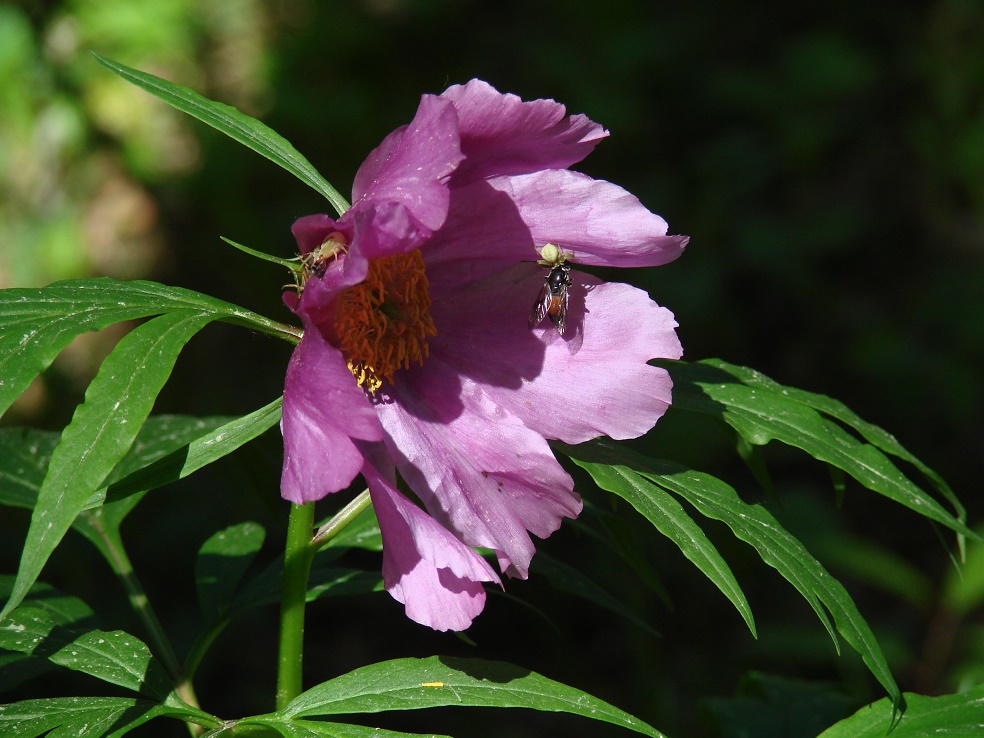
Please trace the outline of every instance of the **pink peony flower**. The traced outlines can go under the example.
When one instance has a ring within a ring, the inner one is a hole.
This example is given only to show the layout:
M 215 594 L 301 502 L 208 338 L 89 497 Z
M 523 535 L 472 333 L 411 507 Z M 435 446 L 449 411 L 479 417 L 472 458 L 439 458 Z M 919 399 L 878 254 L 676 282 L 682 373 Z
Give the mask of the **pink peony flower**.
M 284 295 L 306 329 L 287 369 L 282 424 L 285 446 L 281 494 L 294 503 L 310 502 L 347 487 L 360 472 L 367 481 L 383 535 L 385 586 L 412 619 L 439 630 L 465 629 L 484 606 L 483 582 L 500 582 L 497 574 L 470 546 L 494 549 L 501 571 L 525 579 L 535 549 L 530 534 L 544 539 L 582 508 L 572 480 L 552 455 L 547 438 L 575 444 L 603 435 L 622 440 L 647 433 L 671 403 L 671 381 L 665 370 L 647 365 L 650 359 L 682 356 L 672 314 L 629 285 L 601 282 L 578 266 L 654 266 L 674 260 L 683 250 L 687 237 L 666 235 L 667 224 L 621 187 L 566 169 L 586 156 L 608 132 L 582 115 L 567 116 L 564 106 L 548 99 L 524 102 L 477 79 L 436 96 L 424 95 L 412 124 L 392 132 L 364 162 L 355 178 L 352 207 L 337 220 L 321 214 L 300 218 L 292 227 L 305 265 L 299 290 Z M 395 469 L 424 505 L 426 512 L 395 489 Z

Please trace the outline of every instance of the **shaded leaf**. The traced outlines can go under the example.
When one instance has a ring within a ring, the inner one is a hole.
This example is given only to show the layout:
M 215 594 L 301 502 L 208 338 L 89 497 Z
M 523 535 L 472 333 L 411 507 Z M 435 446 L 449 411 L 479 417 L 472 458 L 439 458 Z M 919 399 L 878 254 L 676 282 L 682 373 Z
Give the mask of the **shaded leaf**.
M 64 593 L 47 584 L 39 582 L 31 589 L 25 604 L 43 611 L 58 625 L 79 629 L 95 627 L 95 619 L 92 611 L 82 600 Z M 4 692 L 25 681 L 52 669 L 55 665 L 45 658 L 37 658 L 27 653 L 17 652 L 5 652 L 0 655 L 0 692 Z M 13 589 L 14 576 L 0 576 L 0 599 L 5 599 Z
M 582 598 L 608 610 L 628 620 L 653 635 L 659 635 L 652 627 L 604 588 L 577 569 L 541 551 L 537 551 L 533 567 L 537 577 L 544 577 L 549 584 L 557 589 Z
M 255 522 L 245 522 L 227 528 L 212 535 L 200 548 L 195 565 L 196 588 L 201 609 L 206 618 L 218 618 L 227 608 L 243 576 L 262 546 L 265 536 L 265 529 Z
M 165 700 L 172 691 L 172 686 L 163 668 L 156 660 L 142 641 L 123 631 L 110 631 L 90 630 L 79 632 L 62 627 L 46 612 L 38 607 L 21 606 L 0 621 L 0 648 L 45 658 L 54 663 L 161 701 Z
M 203 122 L 267 158 L 294 175 L 326 198 L 341 216 L 348 208 L 348 203 L 289 142 L 264 124 L 242 113 L 234 107 L 213 101 L 189 89 L 147 73 L 136 70 L 92 52 L 97 61 L 129 82 L 141 88 L 179 110 Z

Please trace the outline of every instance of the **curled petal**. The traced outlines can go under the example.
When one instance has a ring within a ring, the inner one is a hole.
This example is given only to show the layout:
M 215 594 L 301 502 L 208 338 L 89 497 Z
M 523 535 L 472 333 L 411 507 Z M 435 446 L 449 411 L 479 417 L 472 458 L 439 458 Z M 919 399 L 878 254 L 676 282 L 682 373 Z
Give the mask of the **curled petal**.
M 321 214 L 299 217 L 292 225 L 291 230 L 297 242 L 301 254 L 307 254 L 313 251 L 323 244 L 332 234 L 341 231 L 345 228 L 327 215 Z M 346 241 L 350 240 L 346 233 Z
M 689 239 L 685 236 L 668 236 L 666 221 L 644 207 L 636 197 L 619 186 L 571 171 L 547 171 L 521 177 L 498 178 L 489 183 L 493 188 L 507 195 L 517 206 L 521 220 L 528 225 L 535 244 L 553 243 L 574 254 L 574 261 L 597 266 L 634 267 L 662 265 L 675 259 L 681 254 Z
M 414 222 L 429 234 L 440 227 L 446 216 L 448 205 L 448 178 L 463 158 L 460 148 L 457 114 L 449 102 L 433 95 L 424 95 L 421 100 L 416 116 L 409 125 L 392 133 L 370 154 L 357 173 L 353 189 L 353 208 L 357 211 L 365 205 L 399 204 L 405 208 L 407 219 Z M 367 257 L 382 255 L 368 252 Z M 417 242 L 402 250 L 416 247 Z
M 498 576 L 485 560 L 396 490 L 392 483 L 367 462 L 363 472 L 368 484 L 383 540 L 383 571 L 385 587 L 396 600 L 404 604 L 407 616 L 417 622 L 440 631 L 466 629 L 483 609 L 486 597 L 482 582 L 494 582 L 501 585 Z
M 543 539 L 559 528 L 563 517 L 576 517 L 582 508 L 580 498 L 573 490 L 573 481 L 555 459 L 543 437 L 525 426 L 518 418 L 489 400 L 473 382 L 463 383 L 460 395 L 443 404 L 437 398 L 447 379 L 438 362 L 430 361 L 427 372 L 414 373 L 397 388 L 396 401 L 376 408 L 387 434 L 386 444 L 401 474 L 433 516 L 457 533 L 467 544 L 495 549 L 502 569 L 511 576 L 525 578 L 535 549 L 529 533 Z
M 316 328 L 308 326 L 289 363 L 286 376 L 281 427 L 284 439 L 284 460 L 281 482 L 281 493 L 285 499 L 298 504 L 314 501 L 348 486 L 361 470 L 364 458 L 352 439 L 376 441 L 382 438 L 382 430 L 377 417 L 361 388 L 357 385 L 340 352 L 325 341 Z
M 457 184 L 493 176 L 523 174 L 546 169 L 559 169 L 571 166 L 589 154 L 601 139 L 609 134 L 604 128 L 582 115 L 567 116 L 565 106 L 552 100 L 522 101 L 517 95 L 500 93 L 486 82 L 475 79 L 466 84 L 449 87 L 440 97 L 454 102 L 460 122 L 461 148 L 467 158 L 454 177 Z

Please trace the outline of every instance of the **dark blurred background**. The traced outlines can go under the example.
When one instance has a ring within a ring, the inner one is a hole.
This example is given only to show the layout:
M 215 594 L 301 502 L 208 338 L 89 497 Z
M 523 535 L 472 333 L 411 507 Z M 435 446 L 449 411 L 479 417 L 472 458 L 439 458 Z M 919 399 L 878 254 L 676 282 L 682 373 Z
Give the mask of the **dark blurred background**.
M 317 194 L 273 164 L 117 79 L 88 56 L 88 48 L 240 108 L 282 133 L 344 194 L 361 160 L 389 131 L 411 119 L 420 94 L 478 77 L 525 98 L 551 97 L 605 125 L 612 134 L 578 169 L 628 188 L 692 242 L 681 260 L 662 268 L 605 275 L 642 286 L 676 314 L 688 360 L 717 356 L 759 369 L 780 382 L 840 398 L 866 419 L 887 429 L 951 483 L 977 523 L 982 521 L 984 297 L 984 3 L 969 0 L 916 3 L 645 2 L 309 1 L 77 0 L 0 5 L 0 287 L 37 286 L 72 276 L 148 278 L 203 291 L 287 322 L 279 296 L 285 273 L 225 246 L 219 236 L 283 256 L 293 255 L 289 226 L 297 216 L 329 210 Z M 658 637 L 593 605 L 542 586 L 534 563 L 531 582 L 508 582 L 506 596 L 493 596 L 466 641 L 413 626 L 384 595 L 335 600 L 310 608 L 309 685 L 380 658 L 445 653 L 509 660 L 584 689 L 645 719 L 672 736 L 738 735 L 717 723 L 740 710 L 767 720 L 786 709 L 793 735 L 811 735 L 807 713 L 822 727 L 881 693 L 848 648 L 840 658 L 803 599 L 722 528 L 707 524 L 750 598 L 761 636 L 755 641 L 725 599 L 672 547 L 632 514 L 622 515 L 614 537 L 642 561 L 634 568 L 586 532 L 604 527 L 612 502 L 586 484 L 581 490 L 596 511 L 558 533 L 542 548 L 595 577 L 661 633 Z M 778 497 L 769 500 L 738 462 L 730 434 L 671 412 L 646 442 L 646 450 L 724 477 L 750 502 L 763 500 L 848 587 L 876 632 L 904 689 L 948 692 L 984 678 L 984 635 L 973 567 L 960 579 L 948 557 L 949 540 L 917 516 L 851 484 L 839 499 L 823 466 L 797 453 L 767 447 Z M 193 637 L 197 618 L 191 575 L 195 550 L 214 529 L 252 518 L 269 527 L 268 557 L 279 547 L 286 510 L 277 493 L 279 438 L 274 431 L 249 450 L 144 501 L 125 528 L 133 558 L 180 651 Z M 225 326 L 210 326 L 188 346 L 157 411 L 240 415 L 278 396 L 291 346 Z M 276 613 L 269 609 L 231 627 L 201 668 L 198 687 L 205 708 L 229 716 L 271 709 Z M 2 421 L 60 429 L 123 327 L 77 340 Z M 384 727 L 477 736 L 609 735 L 600 725 L 554 715 L 454 713 L 372 718 Z M 141 632 L 114 582 L 87 543 L 70 534 L 43 578 L 103 606 L 103 626 Z M 28 515 L 4 508 L 0 522 L 2 572 L 13 573 Z M 777 696 L 767 681 L 741 678 L 754 671 L 825 682 L 830 689 L 797 684 Z M 182 735 L 180 725 L 155 724 L 146 735 Z M 14 697 L 42 696 L 37 683 L 22 686 Z

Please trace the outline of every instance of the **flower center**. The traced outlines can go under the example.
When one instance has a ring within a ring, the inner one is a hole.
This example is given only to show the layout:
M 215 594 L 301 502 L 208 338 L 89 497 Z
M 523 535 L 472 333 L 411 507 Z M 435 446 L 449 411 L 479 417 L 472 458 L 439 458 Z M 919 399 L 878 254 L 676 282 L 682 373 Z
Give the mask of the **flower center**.
M 339 296 L 334 324 L 339 340 L 339 347 L 359 385 L 374 393 L 381 387 L 384 378 L 392 383 L 394 372 L 401 368 L 409 368 L 412 363 L 422 364 L 429 351 L 427 338 L 438 335 L 430 314 L 429 286 L 420 252 L 414 251 L 370 260 L 367 278 L 361 283 L 345 290 Z

